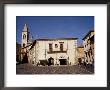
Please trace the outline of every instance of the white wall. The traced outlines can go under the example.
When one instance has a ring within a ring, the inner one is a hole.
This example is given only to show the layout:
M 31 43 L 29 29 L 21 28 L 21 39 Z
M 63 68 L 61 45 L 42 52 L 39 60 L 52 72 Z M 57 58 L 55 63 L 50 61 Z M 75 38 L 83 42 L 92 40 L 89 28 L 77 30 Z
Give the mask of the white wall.
M 75 60 L 77 52 L 76 54 L 77 42 L 77 40 L 56 40 L 52 41 L 37 41 L 36 48 L 37 51 L 35 52 L 38 53 L 38 57 L 37 56 L 36 54 L 36 59 L 37 57 L 39 61 L 40 60 L 44 60 L 49 58 L 50 57 L 54 58 L 55 62 L 54 63 L 56 63 L 56 62 L 59 63 L 59 60 L 58 59 L 62 56 L 63 56 L 65 60 L 66 59 L 69 57 L 69 63 L 70 61 L 72 65 L 75 64 Z M 60 43 L 58 42 L 64 42 L 63 47 L 64 51 L 68 50 L 67 51 L 67 53 L 53 53 L 51 54 L 47 53 L 49 50 L 49 43 L 52 43 L 53 49 L 53 51 L 60 51 Z M 59 45 L 58 46 L 58 48 L 55 48 L 55 44 Z M 45 53 L 46 51 L 46 55 L 45 57 Z

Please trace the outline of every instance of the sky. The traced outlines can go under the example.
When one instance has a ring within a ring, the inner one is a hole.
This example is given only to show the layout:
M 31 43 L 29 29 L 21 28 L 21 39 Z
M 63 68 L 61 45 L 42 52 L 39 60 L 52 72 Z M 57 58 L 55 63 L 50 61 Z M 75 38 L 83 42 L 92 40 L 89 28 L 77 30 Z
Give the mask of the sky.
M 33 39 L 42 38 L 78 38 L 78 45 L 84 44 L 83 43 L 82 39 L 90 30 L 94 30 L 94 16 L 16 16 L 16 39 L 19 44 L 21 44 L 21 40 L 22 32 L 24 27 L 24 23 L 25 25 L 26 23 L 29 29 L 30 34 L 33 36 Z

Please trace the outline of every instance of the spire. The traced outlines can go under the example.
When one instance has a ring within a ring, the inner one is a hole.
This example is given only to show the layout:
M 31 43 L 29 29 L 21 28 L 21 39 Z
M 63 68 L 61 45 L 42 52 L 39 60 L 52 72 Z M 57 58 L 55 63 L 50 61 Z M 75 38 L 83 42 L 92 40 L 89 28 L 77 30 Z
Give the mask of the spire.
M 24 26 L 23 32 L 24 31 L 28 32 L 28 27 L 26 23 Z

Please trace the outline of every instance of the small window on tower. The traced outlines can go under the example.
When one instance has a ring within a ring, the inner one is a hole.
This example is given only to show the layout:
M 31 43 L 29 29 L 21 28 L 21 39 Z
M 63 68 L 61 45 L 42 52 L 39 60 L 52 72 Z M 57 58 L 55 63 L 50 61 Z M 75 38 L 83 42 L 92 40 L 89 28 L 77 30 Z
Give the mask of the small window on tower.
M 26 35 L 24 33 L 23 38 L 24 39 L 26 39 Z

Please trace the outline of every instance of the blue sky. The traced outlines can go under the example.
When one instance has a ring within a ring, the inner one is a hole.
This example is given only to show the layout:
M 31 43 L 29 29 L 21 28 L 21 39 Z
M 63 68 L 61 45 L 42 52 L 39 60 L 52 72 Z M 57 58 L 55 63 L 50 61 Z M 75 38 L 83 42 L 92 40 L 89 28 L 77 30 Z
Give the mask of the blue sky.
M 18 43 L 21 43 L 21 36 L 23 28 L 25 23 L 28 25 L 29 31 L 33 37 L 34 39 L 39 38 L 78 38 L 78 45 L 81 45 L 83 43 L 82 40 L 82 39 L 89 31 L 94 29 L 94 16 L 17 16 L 16 19 L 16 38 Z

